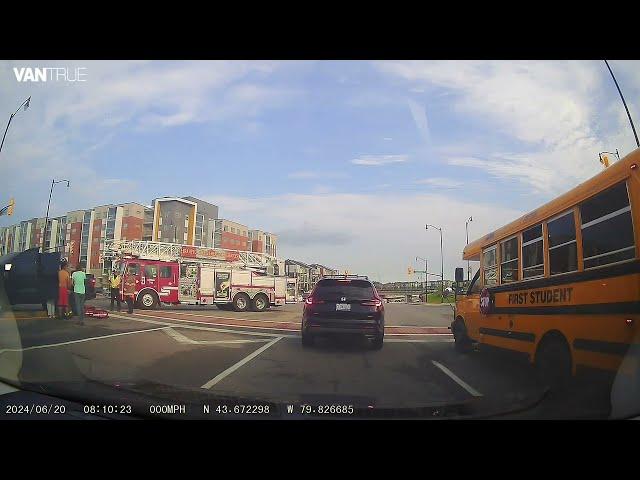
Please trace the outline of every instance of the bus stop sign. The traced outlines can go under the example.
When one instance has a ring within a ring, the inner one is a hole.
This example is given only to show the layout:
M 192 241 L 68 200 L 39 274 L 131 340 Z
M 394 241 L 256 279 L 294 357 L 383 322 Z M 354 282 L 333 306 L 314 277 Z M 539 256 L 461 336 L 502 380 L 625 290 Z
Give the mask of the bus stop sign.
M 480 309 L 481 313 L 486 315 L 491 312 L 491 296 L 489 291 L 486 287 L 482 289 L 480 296 Z

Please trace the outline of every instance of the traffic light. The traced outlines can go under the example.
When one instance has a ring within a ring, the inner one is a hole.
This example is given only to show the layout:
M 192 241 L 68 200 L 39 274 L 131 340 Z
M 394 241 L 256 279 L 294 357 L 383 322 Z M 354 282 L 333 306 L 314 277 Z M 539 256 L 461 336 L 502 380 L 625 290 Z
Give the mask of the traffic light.
M 602 163 L 605 168 L 609 167 L 609 159 L 607 155 L 605 154 L 601 154 L 600 162 Z
M 415 272 L 414 268 L 410 267 L 408 267 L 407 271 L 408 275 L 412 276 Z
M 15 203 L 15 199 L 13 198 L 11 198 L 8 206 L 7 215 L 9 216 L 13 215 L 14 211 Z

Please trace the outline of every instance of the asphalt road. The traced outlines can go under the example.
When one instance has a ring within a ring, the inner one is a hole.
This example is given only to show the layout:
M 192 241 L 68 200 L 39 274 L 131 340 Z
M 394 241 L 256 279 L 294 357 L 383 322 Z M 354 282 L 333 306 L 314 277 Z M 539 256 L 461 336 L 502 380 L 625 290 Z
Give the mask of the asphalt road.
M 268 401 L 334 405 L 354 405 L 381 410 L 387 408 L 403 409 L 425 407 L 453 410 L 461 415 L 496 415 L 500 418 L 557 418 L 606 415 L 607 399 L 598 392 L 571 392 L 570 398 L 545 395 L 545 386 L 538 383 L 530 365 L 499 353 L 478 350 L 464 356 L 454 350 L 451 336 L 445 328 L 450 320 L 449 306 L 387 304 L 386 309 L 387 331 L 384 348 L 379 351 L 371 350 L 368 344 L 358 339 L 321 340 L 314 348 L 303 348 L 299 336 L 300 305 L 290 305 L 263 313 L 222 311 L 213 307 L 199 308 L 189 307 L 165 308 L 158 311 L 136 310 L 134 314 L 112 313 L 108 319 L 86 318 L 86 326 L 78 326 L 71 321 L 42 318 L 41 312 L 25 311 L 16 313 L 17 318 L 4 316 L 0 322 L 17 324 L 21 345 L 10 348 L 0 344 L 0 359 L 18 351 L 22 354 L 21 381 L 29 384 L 98 385 L 102 388 L 128 388 L 180 402 L 192 398 L 216 398 L 221 395 Z M 107 301 L 101 298 L 89 303 L 103 307 Z

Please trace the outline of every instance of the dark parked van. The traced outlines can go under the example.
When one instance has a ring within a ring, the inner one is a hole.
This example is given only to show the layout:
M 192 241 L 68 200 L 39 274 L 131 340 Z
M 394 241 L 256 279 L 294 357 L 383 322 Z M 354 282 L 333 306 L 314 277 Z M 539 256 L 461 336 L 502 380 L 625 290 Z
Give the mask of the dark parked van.
M 54 292 L 57 299 L 58 285 L 58 275 L 61 257 L 59 252 L 43 253 L 37 247 L 20 252 L 11 253 L 0 257 L 0 289 L 4 289 L 9 305 L 26 304 L 45 304 L 47 292 Z M 87 299 L 95 299 L 95 278 L 91 275 L 87 275 Z

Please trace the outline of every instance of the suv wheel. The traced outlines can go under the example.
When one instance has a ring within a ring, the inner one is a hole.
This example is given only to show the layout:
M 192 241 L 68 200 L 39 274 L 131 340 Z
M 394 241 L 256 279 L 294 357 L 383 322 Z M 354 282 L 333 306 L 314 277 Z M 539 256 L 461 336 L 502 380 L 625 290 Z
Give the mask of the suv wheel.
M 314 345 L 315 341 L 314 337 L 310 334 L 303 331 L 301 336 L 302 338 L 302 343 L 303 347 L 310 347 Z
M 383 346 L 384 338 L 384 334 L 383 334 L 378 337 L 377 337 L 373 340 L 372 347 L 375 350 L 381 350 Z

